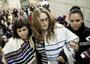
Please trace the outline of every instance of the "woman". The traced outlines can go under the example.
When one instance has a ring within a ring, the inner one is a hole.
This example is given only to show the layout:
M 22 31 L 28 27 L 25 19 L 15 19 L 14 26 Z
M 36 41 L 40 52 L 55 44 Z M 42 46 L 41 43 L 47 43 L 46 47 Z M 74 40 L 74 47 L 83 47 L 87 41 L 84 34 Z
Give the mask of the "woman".
M 7 63 L 8 64 L 37 64 L 36 61 L 36 57 L 34 45 L 32 38 L 32 32 L 30 26 L 30 25 L 26 19 L 24 19 L 20 20 L 22 19 L 14 21 L 12 28 L 13 36 L 14 37 L 10 38 L 9 43 L 8 41 L 3 49 L 3 51 L 5 58 L 5 59 Z
M 76 56 L 76 62 L 77 60 L 76 64 L 88 64 L 88 62 L 87 61 L 82 59 L 80 56 L 81 52 L 85 51 L 86 50 L 90 47 L 90 45 L 86 45 L 84 46 L 80 45 L 81 44 L 83 44 L 83 42 L 87 42 L 86 37 L 88 37 L 90 34 L 90 28 L 89 28 L 85 26 L 83 14 L 81 10 L 77 5 L 76 7 L 72 7 L 70 11 L 69 18 L 70 22 L 69 20 L 69 26 L 67 28 L 70 30 L 78 36 L 79 36 L 80 39 L 79 42 L 82 42 L 78 44 L 81 46 L 79 48 L 79 52 L 77 52 L 75 58 Z M 73 9 L 72 10 L 72 8 L 73 8 Z
M 63 57 L 58 55 L 60 54 L 63 49 L 64 51 L 64 52 L 66 55 L 68 59 L 69 64 L 74 64 L 74 59 L 72 55 L 74 55 L 74 53 L 78 48 L 78 43 L 77 45 L 79 38 L 77 36 L 60 24 L 58 22 L 57 24 L 55 18 L 53 17 L 49 11 L 43 8 L 38 9 L 40 8 L 36 9 L 33 11 L 32 17 L 33 15 L 32 19 L 33 17 L 32 21 L 33 20 L 32 24 L 34 36 L 36 41 L 36 48 L 37 52 L 41 55 L 42 64 L 49 64 L 47 63 L 54 64 L 59 64 L 59 60 L 60 62 L 60 64 L 63 63 L 61 64 L 65 63 L 65 61 Z

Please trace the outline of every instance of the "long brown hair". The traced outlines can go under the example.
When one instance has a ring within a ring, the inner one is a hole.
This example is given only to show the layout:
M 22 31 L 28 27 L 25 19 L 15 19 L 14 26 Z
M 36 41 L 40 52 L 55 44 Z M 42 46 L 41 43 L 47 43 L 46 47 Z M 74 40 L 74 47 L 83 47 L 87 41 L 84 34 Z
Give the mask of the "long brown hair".
M 54 32 L 54 26 L 56 21 L 54 17 L 53 17 L 49 11 L 43 8 L 37 8 L 39 9 L 35 9 L 33 12 L 32 17 L 33 22 L 32 23 L 32 29 L 33 27 L 32 31 L 33 29 L 33 33 L 36 39 L 40 41 L 44 41 L 43 32 L 43 31 L 39 22 L 40 21 L 39 17 L 41 12 L 45 13 L 48 17 L 49 19 L 49 26 L 47 30 L 47 34 L 46 38 L 47 42 L 49 38 L 50 40 L 52 36 L 53 38 Z

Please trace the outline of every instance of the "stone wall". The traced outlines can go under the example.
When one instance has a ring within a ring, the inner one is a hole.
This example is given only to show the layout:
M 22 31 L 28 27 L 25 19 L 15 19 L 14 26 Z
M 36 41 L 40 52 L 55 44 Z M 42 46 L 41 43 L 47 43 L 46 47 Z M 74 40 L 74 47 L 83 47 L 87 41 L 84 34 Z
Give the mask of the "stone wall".
M 81 7 L 81 9 L 83 12 L 86 24 L 89 26 L 90 26 L 90 15 L 89 17 L 90 13 L 90 0 L 48 0 L 50 4 L 51 7 L 50 7 L 52 14 L 56 17 L 66 15 L 68 17 L 69 12 L 70 8 L 74 5 L 77 5 Z

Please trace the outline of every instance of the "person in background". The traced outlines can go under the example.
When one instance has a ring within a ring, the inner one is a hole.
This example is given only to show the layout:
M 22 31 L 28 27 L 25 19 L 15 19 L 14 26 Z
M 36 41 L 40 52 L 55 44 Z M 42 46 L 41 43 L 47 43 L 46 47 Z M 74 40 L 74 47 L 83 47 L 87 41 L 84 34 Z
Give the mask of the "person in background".
M 0 37 L 1 37 L 6 33 L 7 29 L 5 25 L 4 24 L 3 25 L 1 21 L 0 24 Z
M 4 24 L 2 24 L 2 22 L 0 22 L 0 36 L 4 40 L 5 43 L 7 42 L 6 40 L 9 40 L 7 39 L 8 38 L 9 34 L 7 33 L 8 30 L 7 30 L 7 27 Z M 3 36 L 5 36 L 3 37 Z M 4 38 L 5 37 L 5 38 Z
M 3 15 L 3 11 L 1 9 L 0 11 L 0 22 L 1 24 L 2 20 L 4 21 Z
M 66 17 L 65 14 L 63 17 L 60 16 L 55 19 L 58 21 L 58 22 L 66 27 L 68 24 L 66 20 L 65 21 Z
M 5 42 L 3 38 L 1 36 L 0 39 L 0 47 L 3 48 L 5 44 Z
M 12 13 L 13 19 L 13 21 L 18 18 L 18 14 L 19 14 L 18 10 L 15 8 L 14 8 Z
M 80 55 L 82 51 L 83 52 L 85 50 L 87 50 L 90 46 L 90 45 L 86 45 L 84 46 L 80 45 L 81 44 L 81 43 L 86 42 L 87 42 L 86 37 L 88 37 L 90 34 L 90 28 L 86 27 L 84 21 L 84 17 L 82 12 L 79 6 L 74 6 L 70 9 L 69 18 L 69 26 L 67 26 L 67 28 L 77 35 L 78 37 L 79 35 L 80 40 L 79 41 L 80 43 L 79 42 L 79 46 L 80 44 L 79 50 L 76 54 L 75 56 L 76 60 L 76 64 L 88 64 L 88 61 L 82 59 Z
M 20 10 L 19 14 L 19 18 L 22 19 L 27 19 L 28 18 L 26 12 L 24 10 Z
M 37 64 L 36 55 L 34 44 L 33 40 L 32 39 L 32 32 L 31 27 L 27 19 L 19 19 L 15 20 L 12 26 L 13 37 L 9 39 L 9 40 L 6 44 L 3 49 L 4 57 L 7 64 Z M 3 62 L 3 59 L 2 60 Z
M 43 7 L 49 11 L 50 13 L 50 5 L 48 1 L 42 0 L 44 1 L 40 1 L 37 6 L 38 7 Z
M 32 13 L 35 8 L 37 8 L 32 4 L 31 3 L 29 10 L 30 10 L 29 13 L 29 14 L 28 18 L 31 26 L 32 23 Z
M 42 56 L 37 58 L 41 58 L 42 64 L 49 64 L 47 63 L 54 64 L 62 64 L 69 62 L 69 64 L 74 64 L 74 58 L 73 56 L 75 52 L 78 48 L 78 43 L 79 39 L 78 36 L 77 36 L 69 30 L 62 25 L 58 23 L 57 22 L 56 20 L 48 10 L 44 8 L 38 8 L 34 10 L 32 14 L 33 17 L 32 18 L 33 23 L 32 24 L 32 28 L 33 34 L 35 38 L 35 43 L 37 52 Z M 63 57 L 64 56 L 58 55 L 60 54 L 63 49 L 64 51 L 64 52 L 67 57 L 68 61 L 66 62 L 65 61 Z M 40 62 L 40 59 L 39 60 Z

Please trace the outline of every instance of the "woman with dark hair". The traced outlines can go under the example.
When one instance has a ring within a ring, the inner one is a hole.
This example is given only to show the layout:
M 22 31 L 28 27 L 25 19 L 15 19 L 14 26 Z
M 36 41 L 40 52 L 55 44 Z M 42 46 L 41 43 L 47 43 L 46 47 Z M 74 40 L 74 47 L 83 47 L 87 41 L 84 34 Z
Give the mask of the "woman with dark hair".
M 69 12 L 72 12 L 72 10 L 80 10 L 82 9 L 78 6 L 72 6 L 72 7 Z
M 32 23 L 33 30 L 32 28 L 34 35 L 36 44 L 34 45 L 36 45 L 36 49 L 37 51 L 41 56 L 41 58 L 42 64 L 49 64 L 47 63 L 54 64 L 62 64 L 69 62 L 69 64 L 74 64 L 74 57 L 71 55 L 74 55 L 74 53 L 78 48 L 78 44 L 77 44 L 79 39 L 78 36 L 77 36 L 67 29 L 62 25 L 58 23 L 57 23 L 56 19 L 52 16 L 50 12 L 44 8 L 37 8 L 39 9 L 35 9 L 33 12 L 32 17 L 33 22 Z M 63 58 L 64 57 L 58 54 L 60 54 L 63 49 L 65 54 L 66 54 L 68 60 L 69 61 L 65 62 L 65 59 Z
M 13 37 L 8 40 L 10 41 L 8 41 L 3 49 L 4 56 L 7 63 L 10 64 L 28 64 L 26 63 L 31 64 L 37 64 L 36 59 L 36 55 L 34 45 L 34 43 L 32 39 L 32 33 L 30 25 L 28 22 L 28 20 L 24 19 L 20 20 L 22 19 L 19 20 L 19 19 L 15 21 L 14 22 L 12 26 Z
M 80 54 L 82 54 L 80 53 L 86 50 L 90 47 L 90 45 L 87 45 L 87 44 L 83 46 L 81 44 L 84 44 L 82 43 L 87 42 L 86 37 L 88 37 L 90 34 L 90 28 L 89 28 L 85 26 L 83 14 L 80 8 L 78 7 L 72 7 L 69 14 L 69 18 L 70 22 L 69 20 L 69 26 L 67 28 L 77 35 L 78 37 L 79 35 L 80 40 L 79 41 L 80 43 L 79 42 L 80 48 L 79 46 L 79 51 L 77 52 L 75 58 L 76 56 L 76 64 L 88 64 L 88 61 L 87 61 L 82 58 L 81 58 Z
M 58 21 L 58 22 L 66 27 L 68 24 L 66 20 L 65 19 L 66 16 L 61 17 L 60 15 L 59 18 L 58 16 L 56 20 Z
M 18 19 L 18 11 L 15 7 L 13 10 L 13 13 L 12 13 L 14 16 L 15 19 L 17 17 Z

